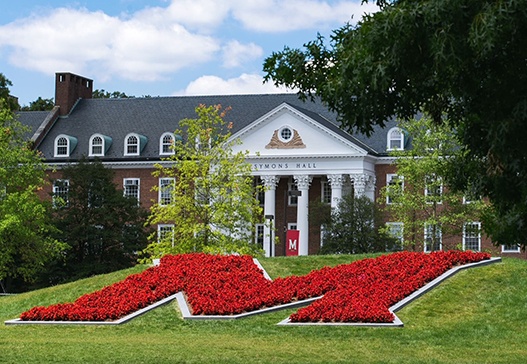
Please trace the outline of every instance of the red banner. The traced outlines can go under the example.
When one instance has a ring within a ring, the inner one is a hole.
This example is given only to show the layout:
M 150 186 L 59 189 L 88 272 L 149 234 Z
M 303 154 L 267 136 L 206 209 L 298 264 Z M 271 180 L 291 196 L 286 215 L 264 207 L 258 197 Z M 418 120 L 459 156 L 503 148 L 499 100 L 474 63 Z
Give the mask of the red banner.
M 286 256 L 297 256 L 298 254 L 299 242 L 299 230 L 288 230 L 286 236 Z

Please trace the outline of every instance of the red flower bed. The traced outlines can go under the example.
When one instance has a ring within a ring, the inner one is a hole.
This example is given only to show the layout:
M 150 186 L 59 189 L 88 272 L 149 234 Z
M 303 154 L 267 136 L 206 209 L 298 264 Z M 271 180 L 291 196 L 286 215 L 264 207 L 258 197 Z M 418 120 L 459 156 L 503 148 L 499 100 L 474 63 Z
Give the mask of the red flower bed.
M 183 290 L 194 315 L 231 315 L 324 295 L 321 299 L 302 309 L 289 318 L 294 322 L 392 322 L 394 318 L 389 307 L 456 265 L 490 259 L 490 254 L 452 251 L 427 254 L 404 252 L 381 256 L 331 268 L 327 267 L 302 277 L 294 276 L 267 281 L 250 256 L 219 256 L 203 254 L 188 254 L 163 257 L 159 266 L 150 268 L 139 274 L 132 275 L 122 281 L 92 293 L 84 295 L 72 303 L 58 304 L 47 307 L 35 307 L 23 313 L 20 318 L 27 321 L 100 321 L 115 320 Z

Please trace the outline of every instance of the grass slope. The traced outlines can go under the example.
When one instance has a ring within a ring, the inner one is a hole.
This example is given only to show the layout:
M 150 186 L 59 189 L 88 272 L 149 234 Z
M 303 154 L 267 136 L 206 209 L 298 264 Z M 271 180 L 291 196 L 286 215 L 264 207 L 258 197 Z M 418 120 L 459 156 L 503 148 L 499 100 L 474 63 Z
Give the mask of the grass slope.
M 18 317 L 20 313 L 34 306 L 74 300 L 81 295 L 122 279 L 132 273 L 141 271 L 145 267 L 137 267 L 72 283 L 14 296 L 0 297 L 0 363 L 258 363 L 524 363 L 527 356 L 527 261 L 504 258 L 503 263 L 463 271 L 420 299 L 399 311 L 398 315 L 405 324 L 405 328 L 309 327 L 284 327 L 275 325 L 294 311 L 283 311 L 234 321 L 183 321 L 174 302 L 120 326 L 4 326 L 3 321 Z M 306 273 L 323 266 L 350 262 L 358 257 L 343 255 L 261 259 L 262 264 L 272 277 Z

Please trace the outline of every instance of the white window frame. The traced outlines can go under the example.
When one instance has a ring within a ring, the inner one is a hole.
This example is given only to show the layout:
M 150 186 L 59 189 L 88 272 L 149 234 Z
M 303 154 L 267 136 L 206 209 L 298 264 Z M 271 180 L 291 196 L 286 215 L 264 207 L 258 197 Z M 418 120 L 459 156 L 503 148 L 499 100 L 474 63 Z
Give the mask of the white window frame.
M 326 180 L 322 180 L 321 183 L 321 202 L 324 203 L 331 204 L 332 188 L 330 183 Z
M 105 154 L 105 138 L 100 134 L 95 134 L 90 137 L 89 144 L 89 156 L 104 156 Z M 99 138 L 101 142 L 101 144 L 94 144 L 95 138 Z M 97 147 L 101 149 L 100 152 L 94 152 L 94 147 Z
M 138 205 L 139 205 L 140 199 L 140 178 L 124 178 L 123 181 L 123 196 L 136 198 L 137 200 Z M 137 188 L 137 196 L 129 194 L 127 191 L 127 187 L 129 187 L 130 186 L 136 186 Z
M 159 177 L 158 194 L 158 202 L 160 206 L 166 206 L 172 203 L 172 192 L 174 188 L 175 180 L 175 178 L 171 177 L 161 177 L 160 179 Z M 168 203 L 167 202 L 166 193 L 170 194 L 170 197 Z M 169 189 L 165 186 L 169 186 L 170 184 L 173 188 Z
M 518 244 L 515 248 L 510 248 L 513 246 L 511 245 L 502 245 L 501 248 L 501 252 L 504 253 L 519 253 L 521 252 L 520 247 Z
M 298 191 L 298 187 L 295 181 L 291 181 L 291 179 L 288 183 L 288 206 L 297 206 L 298 204 L 298 196 L 294 196 L 289 194 L 289 191 Z
M 54 148 L 54 157 L 69 157 L 70 155 L 70 137 L 64 134 L 60 134 L 62 135 L 58 135 L 55 139 Z M 65 153 L 59 153 L 59 148 L 65 148 Z M 61 141 L 63 140 L 65 141 L 65 145 L 61 144 L 59 146 L 59 141 Z
M 67 179 L 58 179 L 53 182 L 52 192 L 53 190 L 52 197 L 52 204 L 54 208 L 63 207 L 67 207 L 69 204 L 69 196 L 68 198 L 69 191 L 69 180 Z M 56 199 L 59 195 L 64 196 L 65 196 L 64 200 L 64 204 L 63 206 L 59 206 Z M 64 184 L 60 186 L 56 183 Z M 61 192 L 60 189 L 64 189 Z
M 423 246 L 424 252 L 431 252 L 432 250 L 432 248 L 431 250 L 427 241 L 430 233 L 431 232 L 429 228 L 433 224 L 429 224 L 425 223 L 424 232 L 424 248 Z M 442 231 L 441 226 L 438 226 L 439 236 L 439 241 L 440 241 L 438 250 L 443 250 L 442 241 Z
M 404 144 L 405 140 L 404 139 L 405 137 L 402 129 L 398 127 L 393 127 L 388 131 L 387 136 L 387 149 L 388 151 L 397 150 L 404 150 Z M 400 137 L 396 138 L 392 138 L 392 133 L 398 133 Z M 400 143 L 400 147 L 394 147 L 394 142 Z
M 425 196 L 425 200 L 427 204 L 431 204 L 435 201 L 430 201 L 429 198 L 430 197 L 434 198 L 435 194 L 431 193 L 430 188 L 429 190 L 428 185 L 425 180 L 425 188 L 424 192 Z M 438 204 L 442 204 L 443 186 L 443 185 L 441 177 L 433 176 L 442 182 L 441 183 L 439 186 L 439 195 L 440 199 L 437 201 L 435 202 Z
M 467 250 L 467 240 L 470 239 L 477 239 L 477 245 L 478 245 L 477 249 L 471 249 L 469 250 L 481 252 L 481 223 L 479 222 L 466 222 L 463 226 L 463 250 Z M 469 225 L 477 225 L 477 229 L 478 231 L 477 236 L 471 236 L 474 235 L 470 232 L 467 232 L 467 226 Z
M 265 244 L 265 224 L 255 224 L 255 233 L 254 242 L 255 244 L 263 249 Z
M 173 248 L 175 244 L 175 238 L 174 229 L 175 225 L 173 224 L 158 224 L 157 229 L 157 241 L 159 244 L 162 240 L 164 232 L 165 233 L 171 233 L 172 235 L 171 244 Z M 162 230 L 167 229 L 164 231 Z
M 404 177 L 397 174 L 387 174 L 386 177 L 386 185 L 388 190 L 392 184 L 391 183 L 392 180 L 395 179 L 399 179 L 401 183 L 401 194 L 404 190 Z M 386 196 L 386 204 L 393 204 L 393 202 L 390 197 L 391 196 Z
M 175 137 L 174 133 L 166 132 L 161 135 L 159 142 L 160 149 L 159 150 L 159 154 L 162 155 L 174 155 L 174 151 L 173 147 L 175 142 Z M 171 142 L 167 142 L 166 138 L 170 138 Z M 165 150 L 165 147 L 168 147 L 168 150 Z
M 399 241 L 399 248 L 403 249 L 404 237 L 404 223 L 402 222 L 386 222 L 385 224 L 388 228 L 388 233 L 393 237 Z
M 134 133 L 130 133 L 125 137 L 124 142 L 124 155 L 127 156 L 139 156 L 140 154 L 141 142 L 140 137 L 138 134 Z M 135 145 L 130 143 L 131 138 L 136 138 L 134 139 L 138 142 L 135 146 L 136 147 L 136 151 L 135 152 L 131 152 L 130 153 L 129 148 Z

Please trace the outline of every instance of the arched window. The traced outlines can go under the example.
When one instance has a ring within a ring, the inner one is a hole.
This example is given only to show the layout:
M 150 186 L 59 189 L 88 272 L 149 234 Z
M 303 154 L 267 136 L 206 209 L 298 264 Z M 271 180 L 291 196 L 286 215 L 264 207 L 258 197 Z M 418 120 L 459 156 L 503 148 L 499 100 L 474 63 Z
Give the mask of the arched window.
M 110 147 L 112 142 L 112 138 L 110 137 L 99 134 L 95 134 L 90 138 L 89 147 L 89 156 L 104 156 Z
M 74 150 L 77 144 L 77 138 L 63 134 L 56 137 L 55 141 L 54 156 L 57 157 L 69 157 L 71 152 Z
M 102 137 L 97 135 L 92 137 L 90 141 L 90 156 L 103 156 L 104 154 L 104 142 Z
M 387 150 L 400 150 L 404 149 L 404 135 L 403 131 L 399 128 L 395 127 L 396 128 L 393 128 L 388 131 L 387 140 Z
M 175 141 L 175 139 L 174 134 L 170 133 L 167 132 L 162 135 L 160 139 L 160 155 L 169 155 L 174 154 L 173 146 Z
M 147 142 L 147 137 L 134 133 L 130 133 L 125 137 L 124 146 L 124 156 L 137 156 L 141 153 L 145 146 Z

